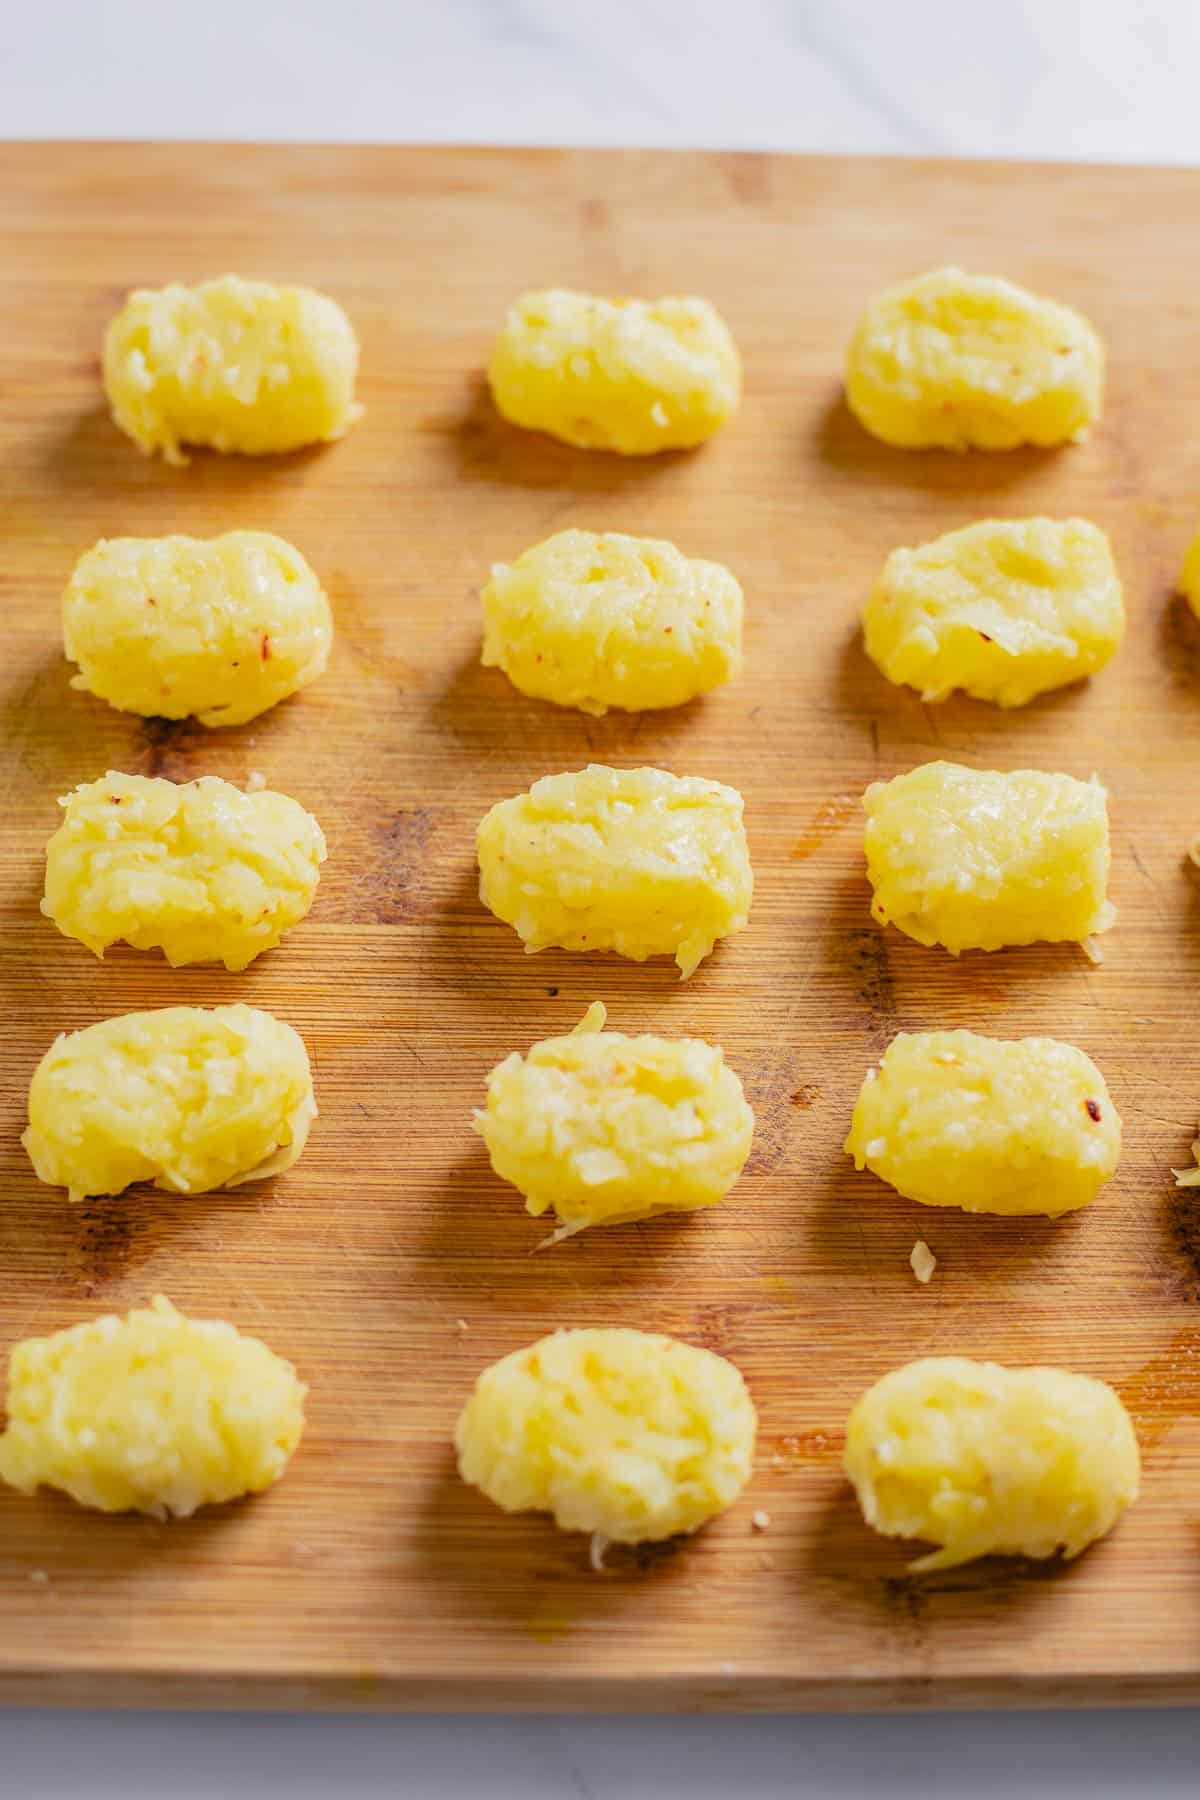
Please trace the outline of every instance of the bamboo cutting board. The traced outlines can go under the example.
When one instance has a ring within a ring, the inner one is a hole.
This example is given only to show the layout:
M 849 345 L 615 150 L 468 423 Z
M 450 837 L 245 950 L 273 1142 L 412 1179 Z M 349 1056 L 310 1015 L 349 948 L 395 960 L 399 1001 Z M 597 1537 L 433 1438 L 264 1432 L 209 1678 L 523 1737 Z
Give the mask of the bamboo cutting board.
M 1145 1701 L 1200 1699 L 1200 1206 L 1173 1186 L 1200 1114 L 1196 1008 L 1200 890 L 1183 854 L 1199 825 L 1200 629 L 1170 592 L 1197 514 L 1197 254 L 1186 233 L 1199 178 L 1182 172 L 687 155 L 454 150 L 28 145 L 0 149 L 3 815 L 0 819 L 0 1344 L 166 1293 L 186 1311 L 229 1318 L 292 1358 L 311 1385 L 308 1433 L 287 1477 L 269 1496 L 171 1524 L 87 1514 L 59 1497 L 0 1495 L 0 1696 L 18 1702 L 643 1709 Z M 450 1432 L 478 1368 L 554 1326 L 612 1323 L 664 1330 L 729 1354 L 744 1371 L 762 1415 L 756 1478 L 743 1503 L 692 1542 L 612 1555 L 603 1575 L 544 1518 L 506 1518 L 455 1478 Z M 866 1384 L 912 1355 L 943 1353 L 1061 1363 L 1111 1379 L 1130 1405 L 1145 1451 L 1144 1499 L 1110 1539 L 1069 1567 L 993 1562 L 920 1581 L 905 1576 L 906 1548 L 869 1534 L 839 1473 L 844 1417 Z M 18 1142 L 28 1075 L 55 1032 L 138 1007 L 239 998 L 277 1010 L 310 1044 L 321 1114 L 302 1164 L 277 1183 L 188 1200 L 142 1191 L 76 1208 L 35 1181 Z M 743 1075 L 759 1119 L 751 1165 L 726 1205 L 704 1216 L 596 1232 L 531 1257 L 545 1229 L 495 1177 L 467 1123 L 489 1067 L 511 1049 L 567 1028 L 600 996 L 615 1028 L 711 1036 Z M 743 790 L 758 884 L 750 926 L 681 985 L 672 966 L 523 952 L 476 901 L 472 829 L 489 803 L 589 758 L 715 776 Z M 285 945 L 240 977 L 116 950 L 101 964 L 38 917 L 42 851 L 61 792 L 109 767 L 172 777 L 263 774 L 318 813 L 331 847 L 316 909 Z M 74 558 L 100 535 L 215 531 L 261 526 L 295 540 L 327 582 L 339 631 L 329 674 L 302 696 L 238 731 L 136 720 L 68 688 L 57 601 Z M 951 959 L 871 924 L 858 825 L 861 789 L 929 757 L 1102 774 L 1111 791 L 1117 924 L 1099 969 L 1067 945 Z M 896 1029 L 934 1026 L 1061 1035 L 1099 1060 L 1126 1121 L 1122 1171 L 1091 1211 L 1056 1224 L 945 1215 L 905 1203 L 839 1154 L 858 1082 Z M 231 271 L 329 288 L 360 329 L 365 417 L 342 445 L 284 459 L 148 463 L 109 423 L 98 382 L 100 333 L 130 287 Z M 1091 684 L 1008 714 L 964 700 L 933 709 L 882 681 L 860 652 L 856 614 L 885 553 L 985 515 L 1083 514 L 1110 531 L 1126 581 L 1131 633 L 1117 661 Z M 730 690 L 673 713 L 593 720 L 525 700 L 479 663 L 478 591 L 490 564 L 569 524 L 660 535 L 733 566 L 748 595 L 747 674 Z M 840 355 L 859 307 L 879 285 L 948 260 L 1022 281 L 1086 310 L 1111 349 L 1108 411 L 1091 442 L 1059 453 L 904 455 L 867 439 L 840 400 Z M 701 453 L 626 463 L 517 433 L 491 411 L 480 372 L 505 304 L 520 288 L 557 283 L 616 293 L 699 292 L 718 303 L 745 353 L 747 394 L 736 420 Z M 907 1265 L 918 1235 L 940 1259 L 927 1289 Z

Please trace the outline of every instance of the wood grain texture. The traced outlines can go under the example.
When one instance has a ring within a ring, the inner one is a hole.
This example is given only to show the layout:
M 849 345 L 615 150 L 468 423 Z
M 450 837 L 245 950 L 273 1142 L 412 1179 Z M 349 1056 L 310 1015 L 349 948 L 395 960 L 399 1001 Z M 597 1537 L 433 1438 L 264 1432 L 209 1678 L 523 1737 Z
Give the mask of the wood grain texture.
M 307 1437 L 285 1481 L 267 1497 L 170 1525 L 86 1514 L 61 1498 L 0 1495 L 0 1695 L 32 1702 L 656 1709 L 1200 1699 L 1200 1199 L 1173 1189 L 1200 1112 L 1195 1015 L 1200 893 L 1183 851 L 1199 825 L 1200 629 L 1170 591 L 1196 516 L 1196 252 L 1185 233 L 1199 178 L 1180 172 L 658 154 L 41 145 L 0 148 L 3 598 L 0 1015 L 0 1343 L 165 1293 L 187 1311 L 230 1318 L 293 1359 L 312 1386 Z M 612 1323 L 667 1330 L 733 1357 L 762 1415 L 756 1479 L 743 1504 L 687 1545 L 617 1553 L 599 1577 L 582 1542 L 536 1517 L 507 1519 L 454 1476 L 452 1423 L 479 1367 L 553 1326 Z M 951 1351 L 1015 1362 L 1053 1360 L 1113 1380 L 1130 1404 L 1145 1449 L 1145 1497 L 1112 1538 L 1066 1569 L 996 1561 L 914 1582 L 904 1549 L 867 1531 L 838 1469 L 845 1416 L 871 1379 L 914 1354 Z M 18 1143 L 29 1073 L 56 1031 L 140 1006 L 238 999 L 273 1007 L 308 1039 L 322 1112 L 301 1165 L 277 1183 L 189 1200 L 142 1191 L 76 1208 L 35 1181 Z M 492 1174 L 467 1122 L 489 1066 L 511 1049 L 570 1026 L 600 996 L 615 1028 L 700 1033 L 724 1044 L 759 1113 L 754 1157 L 730 1201 L 710 1215 L 601 1231 L 531 1257 L 544 1228 Z M 672 966 L 523 952 L 476 901 L 472 827 L 493 800 L 592 758 L 719 777 L 743 790 L 758 884 L 750 926 L 681 985 Z M 117 950 L 101 965 L 38 917 L 42 853 L 59 793 L 109 767 L 171 776 L 263 774 L 319 814 L 331 851 L 315 911 L 284 945 L 240 977 Z M 276 530 L 296 542 L 327 582 L 339 631 L 329 674 L 305 694 L 238 731 L 140 721 L 68 688 L 57 601 L 74 558 L 101 534 L 213 533 L 236 525 Z M 1117 925 L 1098 969 L 1068 946 L 950 959 L 871 925 L 858 819 L 862 787 L 933 756 L 1101 774 L 1111 789 Z M 1056 1033 L 1099 1060 L 1126 1121 L 1123 1167 L 1093 1210 L 1056 1224 L 931 1213 L 853 1171 L 839 1151 L 861 1075 L 899 1026 Z M 99 384 L 99 336 L 129 287 L 227 271 L 325 286 L 345 304 L 362 335 L 365 418 L 342 445 L 281 460 L 197 459 L 183 472 L 144 460 L 109 422 Z M 1130 639 L 1102 677 L 1009 715 L 969 701 L 929 709 L 865 663 L 855 620 L 885 554 L 986 514 L 1085 514 L 1111 533 L 1128 590 Z M 733 566 L 748 594 L 747 674 L 734 688 L 673 713 L 595 720 L 530 702 L 479 663 L 478 591 L 490 566 L 567 523 L 661 535 Z M 859 307 L 880 284 L 952 258 L 1082 306 L 1112 353 L 1106 419 L 1088 444 L 1058 453 L 905 455 L 867 439 L 840 400 L 840 355 Z M 747 362 L 742 412 L 702 453 L 625 463 L 515 432 L 490 410 L 480 372 L 504 305 L 520 288 L 559 282 L 610 292 L 708 294 L 731 322 Z M 918 1235 L 940 1259 L 927 1290 L 907 1266 Z

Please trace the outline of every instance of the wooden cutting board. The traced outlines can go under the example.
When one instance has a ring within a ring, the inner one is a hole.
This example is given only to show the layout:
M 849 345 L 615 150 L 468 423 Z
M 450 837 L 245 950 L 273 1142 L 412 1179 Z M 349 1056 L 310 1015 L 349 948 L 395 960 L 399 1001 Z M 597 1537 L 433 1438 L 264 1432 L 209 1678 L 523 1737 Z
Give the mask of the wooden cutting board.
M 60 1497 L 0 1495 L 0 1695 L 12 1702 L 643 1709 L 1161 1701 L 1200 1697 L 1200 1204 L 1172 1187 L 1200 1115 L 1200 888 L 1184 854 L 1199 826 L 1200 628 L 1170 591 L 1200 510 L 1196 436 L 1200 260 L 1188 234 L 1200 177 L 1181 172 L 688 154 L 33 144 L 0 148 L 2 747 L 0 1014 L 0 1345 L 165 1292 L 186 1311 L 230 1318 L 294 1360 L 311 1385 L 308 1434 L 285 1480 L 268 1496 L 171 1524 L 85 1513 Z M 482 1365 L 555 1326 L 623 1323 L 669 1332 L 728 1354 L 744 1370 L 762 1416 L 755 1480 L 742 1504 L 694 1540 L 588 1563 L 587 1544 L 537 1517 L 506 1518 L 456 1479 L 449 1439 L 458 1410 Z M 914 1581 L 902 1547 L 869 1533 L 839 1472 L 844 1420 L 860 1390 L 893 1364 L 931 1352 L 1062 1363 L 1114 1381 L 1132 1410 L 1145 1452 L 1144 1499 L 1110 1539 L 1069 1567 L 998 1562 Z M 184 1200 L 142 1190 L 75 1208 L 34 1179 L 18 1141 L 31 1068 L 56 1032 L 137 1007 L 236 1000 L 277 1009 L 309 1042 L 322 1114 L 301 1165 L 264 1187 Z M 569 1026 L 600 996 L 615 1028 L 711 1036 L 743 1075 L 759 1118 L 751 1165 L 724 1207 L 689 1221 L 610 1229 L 531 1256 L 545 1229 L 491 1172 L 468 1119 L 496 1059 Z M 477 902 L 472 828 L 494 800 L 591 758 L 719 777 L 744 791 L 757 888 L 750 926 L 681 985 L 672 966 L 523 952 Z M 64 790 L 109 768 L 171 777 L 264 775 L 318 813 L 331 853 L 312 918 L 244 976 L 117 950 L 101 964 L 38 917 L 42 850 Z M 304 695 L 238 731 L 137 720 L 68 688 L 57 601 L 75 557 L 101 535 L 216 531 L 265 527 L 296 541 L 326 581 L 339 632 L 330 672 Z M 952 959 L 871 924 L 857 806 L 864 785 L 932 757 L 1102 774 L 1111 791 L 1117 924 L 1100 968 L 1066 945 Z M 839 1150 L 860 1078 L 898 1027 L 1057 1033 L 1099 1060 L 1126 1121 L 1122 1170 L 1092 1211 L 1057 1224 L 931 1213 L 853 1170 Z M 129 288 L 231 271 L 327 287 L 359 327 L 366 416 L 342 445 L 282 459 L 148 462 L 109 423 L 98 378 L 101 331 Z M 1111 532 L 1128 591 L 1130 638 L 1107 673 L 1012 715 L 965 700 L 930 709 L 865 662 L 855 620 L 885 554 L 985 515 L 1084 514 Z M 841 353 L 859 308 L 878 286 L 947 260 L 1007 275 L 1083 308 L 1108 340 L 1112 369 L 1104 425 L 1081 448 L 987 456 L 896 453 L 863 435 L 840 398 Z M 730 690 L 676 712 L 595 720 L 525 700 L 479 662 L 478 591 L 490 566 L 567 524 L 661 535 L 734 567 L 748 595 L 747 672 Z M 508 299 L 555 282 L 613 293 L 699 292 L 716 301 L 744 350 L 747 392 L 739 416 L 701 453 L 634 462 L 577 452 L 507 427 L 490 408 L 480 370 Z M 908 1269 L 918 1236 L 939 1258 L 927 1289 Z

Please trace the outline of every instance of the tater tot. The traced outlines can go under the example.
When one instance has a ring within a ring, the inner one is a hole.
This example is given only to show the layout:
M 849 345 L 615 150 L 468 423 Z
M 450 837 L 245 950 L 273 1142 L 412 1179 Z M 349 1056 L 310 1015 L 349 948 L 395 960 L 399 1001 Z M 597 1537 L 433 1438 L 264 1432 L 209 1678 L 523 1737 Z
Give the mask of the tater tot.
M 287 542 L 266 532 L 234 531 L 207 541 L 178 535 L 161 538 L 102 540 L 79 559 L 62 599 L 65 656 L 79 665 L 71 686 L 101 697 L 119 710 L 174 719 L 194 715 L 207 728 L 246 723 L 316 679 L 326 667 L 334 633 L 327 597 L 305 559 Z
M 1083 1051 L 1046 1036 L 1004 1041 L 957 1030 L 899 1034 L 889 1046 L 878 1071 L 869 1072 L 859 1094 L 845 1148 L 859 1169 L 868 1168 L 903 1195 L 924 1205 L 958 1207 L 969 1212 L 1060 1215 L 1088 1205 L 1116 1170 L 1121 1146 L 1121 1121 L 1101 1073 Z
M 0 1480 L 28 1495 L 42 1485 L 64 1492 L 81 1505 L 110 1513 L 136 1511 L 161 1517 L 187 1517 L 200 1507 L 268 1489 L 283 1473 L 303 1432 L 306 1389 L 291 1364 L 223 1321 L 188 1319 L 160 1295 L 149 1308 L 132 1310 L 124 1319 L 111 1314 L 16 1346 L 11 1353 L 7 1397 L 8 1428 L 0 1438 Z
M 266 1178 L 287 1169 L 301 1154 L 316 1110 L 308 1056 L 303 1041 L 291 1027 L 261 1009 L 235 1003 L 210 1009 L 182 1006 L 120 1015 L 58 1038 L 37 1066 L 29 1091 L 29 1124 L 21 1139 L 42 1182 L 68 1188 L 71 1201 L 119 1193 L 133 1182 L 148 1181 L 171 1193 L 192 1194 Z
M 899 549 L 890 556 L 863 612 L 866 652 L 889 680 L 916 688 L 925 702 L 942 702 L 956 689 L 1004 707 L 1022 706 L 1039 694 L 1092 675 L 1107 663 L 1123 640 L 1125 621 L 1122 588 L 1106 534 L 1085 520 L 986 520 L 914 549 Z
M 346 314 L 335 301 L 307 287 L 280 286 L 230 275 L 191 287 L 180 285 L 134 291 L 106 330 L 103 358 L 104 383 L 115 423 L 149 455 L 160 451 L 168 462 L 184 464 L 184 444 L 252 455 L 284 452 L 342 436 L 361 411 L 354 400 L 359 345 Z
M 554 1209 L 563 1237 L 595 1224 L 621 1223 L 666 1211 L 689 1211 L 718 1204 L 737 1180 L 750 1151 L 754 1119 L 738 1077 L 725 1063 L 722 1049 L 702 1041 L 604 1031 L 605 1007 L 596 1001 L 571 1034 L 536 1042 L 524 1057 L 514 1052 L 492 1070 L 487 1079 L 487 1105 L 473 1120 L 486 1143 L 494 1171 L 519 1189 L 534 1217 Z
M 1043 941 L 1084 941 L 1109 927 L 1116 915 L 1106 896 L 1110 854 L 1106 792 L 1098 781 L 1030 770 L 1002 773 L 976 770 L 947 762 L 931 762 L 865 791 L 865 844 L 874 918 L 927 945 L 941 945 L 953 954 L 972 948 L 988 950 Z
M 879 294 L 866 306 L 846 356 L 847 403 L 867 430 L 895 447 L 1003 450 L 1022 445 L 1053 446 L 1081 438 L 1101 413 L 1105 353 L 1098 334 L 1081 314 L 1002 279 L 943 268 Z
M 568 529 L 522 553 L 513 565 L 496 564 L 482 597 L 485 631 L 482 662 L 502 669 L 522 693 L 599 716 L 613 706 L 633 711 L 676 706 L 718 687 L 741 671 L 743 598 L 739 583 L 723 565 L 684 556 L 671 542 L 613 534 Z
M 490 360 L 489 379 L 496 408 L 514 424 L 549 434 L 577 447 L 640 455 L 696 446 L 711 436 L 738 405 L 741 388 L 740 358 L 727 326 L 708 301 L 693 297 L 611 300 L 563 289 L 526 293 L 510 309 Z
M 1009 1368 L 956 1356 L 918 1360 L 885 1375 L 857 1402 L 848 1423 L 844 1466 L 868 1524 L 885 1536 L 921 1538 L 940 1547 L 909 1565 L 914 1572 L 943 1570 L 992 1554 L 1046 1559 L 1060 1552 L 1069 1559 L 1109 1532 L 1139 1492 L 1140 1454 L 1132 1423 L 1118 1395 L 1102 1381 L 1051 1367 Z
M 102 779 L 83 784 L 59 801 L 66 815 L 47 845 L 45 891 L 40 910 L 67 936 L 82 942 L 98 957 L 120 940 L 142 950 L 161 950 L 172 966 L 220 960 L 231 972 L 243 969 L 263 951 L 274 947 L 312 905 L 326 851 L 324 836 L 312 815 L 290 797 L 264 789 L 244 793 L 228 782 L 208 775 L 182 784 L 110 771 Z
M 584 771 L 541 778 L 529 791 L 493 806 L 476 832 L 482 901 L 497 917 L 515 928 L 530 953 L 552 946 L 574 951 L 610 950 L 639 962 L 657 955 L 673 955 L 686 979 L 720 939 L 745 927 L 753 888 L 740 793 L 719 783 L 648 768 L 625 770 L 590 764 Z
M 545 1511 L 565 1530 L 594 1533 L 615 1543 L 655 1541 L 695 1530 L 736 1501 L 751 1476 L 757 1417 L 740 1371 L 720 1355 L 676 1340 L 631 1329 L 560 1330 L 484 1369 L 458 1421 L 455 1439 L 461 1475 L 506 1512 Z

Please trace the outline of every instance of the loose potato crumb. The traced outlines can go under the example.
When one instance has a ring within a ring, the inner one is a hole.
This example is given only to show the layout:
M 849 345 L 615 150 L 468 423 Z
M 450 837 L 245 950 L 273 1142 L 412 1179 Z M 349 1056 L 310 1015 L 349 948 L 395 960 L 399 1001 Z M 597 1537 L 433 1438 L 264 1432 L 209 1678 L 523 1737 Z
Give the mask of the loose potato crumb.
M 596 1002 L 571 1034 L 535 1043 L 525 1057 L 514 1052 L 489 1073 L 487 1107 L 474 1115 L 474 1123 L 487 1145 L 493 1169 L 523 1193 L 529 1212 L 537 1217 L 551 1209 L 573 1232 L 590 1225 L 619 1223 L 670 1210 L 689 1211 L 717 1204 L 733 1186 L 749 1155 L 754 1119 L 737 1075 L 725 1064 L 722 1050 L 697 1039 L 666 1039 L 648 1035 L 633 1037 L 604 1030 L 605 1008 Z
M 924 1240 L 919 1240 L 914 1244 L 910 1257 L 910 1266 L 915 1277 L 921 1284 L 926 1285 L 930 1282 L 937 1266 L 937 1260 Z
M 267 778 L 262 771 L 255 769 L 248 772 L 245 786 L 248 793 L 260 792 L 267 787 Z
M 761 1534 L 770 1528 L 770 1514 L 764 1510 L 760 1509 L 753 1513 L 751 1523 L 753 1529 Z
M 514 424 L 547 433 L 577 447 L 640 455 L 694 446 L 709 438 L 737 407 L 741 386 L 740 360 L 729 330 L 709 302 L 693 297 L 666 297 L 656 301 L 606 299 L 562 289 L 524 294 L 509 310 L 487 372 L 496 407 Z
M 886 1536 L 922 1538 L 940 1547 L 909 1565 L 916 1572 L 947 1569 L 991 1553 L 1045 1559 L 1061 1551 L 1069 1559 L 1109 1531 L 1139 1492 L 1140 1458 L 1132 1423 L 1117 1394 L 1102 1381 L 1052 1367 L 1009 1368 L 948 1356 L 919 1360 L 887 1374 L 861 1398 L 849 1418 L 844 1465 L 868 1524 Z
M 208 541 L 184 537 L 102 540 L 79 559 L 62 598 L 65 655 L 80 666 L 70 685 L 100 697 L 121 711 L 175 719 L 195 715 L 206 728 L 246 723 L 317 678 L 326 668 L 332 641 L 332 619 L 328 601 L 312 569 L 293 546 L 267 532 L 233 531 Z
M 280 1478 L 302 1435 L 306 1389 L 290 1364 L 225 1322 L 187 1319 L 159 1295 L 148 1309 L 131 1311 L 124 1319 L 111 1315 L 17 1345 L 11 1354 L 7 1398 L 8 1428 L 0 1438 L 0 1480 L 29 1495 L 42 1485 L 64 1491 L 80 1504 L 107 1512 L 138 1511 L 161 1517 L 190 1515 L 198 1508 L 266 1489 Z
M 633 711 L 676 706 L 714 689 L 740 672 L 743 598 L 737 579 L 720 564 L 686 557 L 668 541 L 569 529 L 524 552 L 513 565 L 496 565 L 482 598 L 485 630 L 482 662 L 502 669 L 522 693 L 600 716 L 612 706 Z
M 863 613 L 866 651 L 888 680 L 916 688 L 927 703 L 944 701 L 955 689 L 1005 707 L 1021 706 L 1043 692 L 1083 679 L 1105 666 L 1123 640 L 1125 620 L 1122 589 L 1106 535 L 1085 519 L 988 520 L 948 534 L 916 549 L 898 549 L 889 558 Z
M 60 800 L 66 816 L 48 844 L 43 912 L 67 936 L 78 940 L 99 956 L 120 940 L 143 950 L 160 949 L 172 966 L 219 960 L 231 971 L 243 970 L 260 952 L 272 948 L 312 905 L 327 847 L 318 822 L 289 796 L 260 790 L 250 795 L 211 775 L 181 784 L 109 771 L 102 779 L 82 785 Z
M 717 1354 L 670 1338 L 628 1329 L 560 1330 L 484 1369 L 456 1427 L 460 1474 L 507 1512 L 549 1511 L 561 1529 L 586 1532 L 619 1543 L 654 1541 L 693 1531 L 733 1503 L 750 1478 L 756 1430 L 755 1410 L 738 1369 Z
M 846 390 L 849 406 L 869 432 L 895 447 L 1004 450 L 1023 444 L 1053 446 L 1081 438 L 1101 413 L 1105 356 L 1101 340 L 1086 319 L 1069 308 L 1037 296 L 1005 280 L 945 268 L 888 290 L 871 301 L 860 319 L 847 355 Z
M 592 764 L 582 772 L 544 777 L 526 793 L 493 806 L 477 831 L 481 900 L 496 916 L 514 927 L 530 953 L 555 945 L 571 951 L 611 950 L 639 962 L 656 955 L 673 955 L 686 979 L 720 939 L 745 927 L 753 888 L 740 793 L 719 783 L 648 768 L 623 770 Z
M 58 1038 L 37 1067 L 29 1092 L 29 1125 L 21 1139 L 42 1182 L 68 1188 L 70 1200 L 118 1193 L 135 1181 L 149 1181 L 171 1193 L 197 1193 L 266 1178 L 290 1167 L 301 1154 L 316 1111 L 307 1052 L 297 1032 L 265 1011 L 238 1004 L 207 1009 L 185 1006 L 121 1015 Z
M 985 772 L 947 762 L 929 762 L 886 783 L 874 783 L 865 793 L 867 874 L 874 890 L 872 916 L 926 945 L 940 944 L 954 954 L 973 947 L 988 950 L 1040 941 L 1081 941 L 1110 927 L 1117 914 L 1106 898 L 1110 856 L 1106 792 L 1099 783 L 1041 771 Z
M 160 451 L 169 463 L 185 464 L 184 443 L 246 454 L 277 453 L 340 437 L 363 410 L 353 401 L 359 346 L 346 314 L 335 301 L 306 287 L 284 287 L 228 276 L 191 288 L 180 285 L 134 291 L 106 331 L 103 362 L 104 382 L 115 422 L 148 456 Z
M 1089 1205 L 1118 1166 L 1122 1123 L 1100 1071 L 1082 1051 L 1045 1036 L 1006 1041 L 960 1031 L 898 1034 L 889 1046 L 878 1074 L 868 1074 L 859 1094 L 845 1148 L 859 1169 L 867 1167 L 906 1197 L 926 1205 L 1011 1215 L 1040 1214 L 1055 1216 Z

